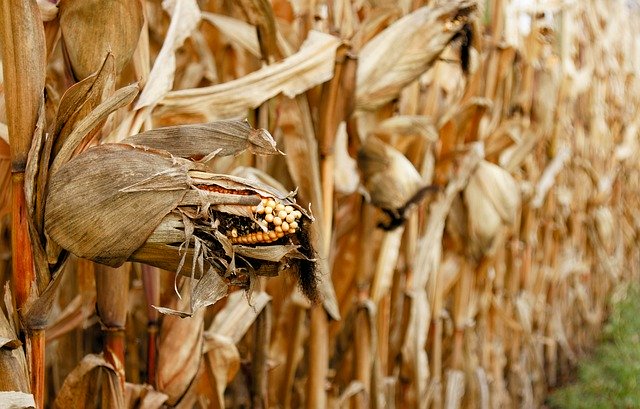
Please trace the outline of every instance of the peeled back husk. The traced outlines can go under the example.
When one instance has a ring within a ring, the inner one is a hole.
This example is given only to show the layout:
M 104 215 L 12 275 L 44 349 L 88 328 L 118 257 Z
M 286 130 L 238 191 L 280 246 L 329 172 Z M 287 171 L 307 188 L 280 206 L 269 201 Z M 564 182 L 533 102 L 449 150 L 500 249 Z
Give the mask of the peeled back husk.
M 297 274 L 304 292 L 312 299 L 316 297 L 314 252 L 309 243 L 308 229 L 313 217 L 293 201 L 293 195 L 280 192 L 262 183 L 232 176 L 205 172 L 199 163 L 173 156 L 167 151 L 126 144 L 105 144 L 88 149 L 61 167 L 51 179 L 45 214 L 45 226 L 48 236 L 59 245 L 80 257 L 86 258 L 114 267 L 131 260 L 200 277 L 212 269 L 227 282 L 248 287 L 253 275 L 276 275 L 286 268 Z M 278 221 L 267 218 L 267 206 L 271 213 L 284 212 Z M 239 137 L 237 143 L 244 144 L 247 139 Z M 192 157 L 194 150 L 181 153 Z M 272 138 L 265 130 L 264 138 Z M 273 144 L 273 153 L 278 153 Z
M 480 255 L 490 249 L 494 239 L 502 227 L 512 224 L 515 220 L 520 204 L 520 194 L 517 183 L 509 173 L 500 167 L 487 161 L 482 161 L 476 169 L 463 193 L 463 198 L 468 214 L 468 234 L 471 252 L 476 255 Z

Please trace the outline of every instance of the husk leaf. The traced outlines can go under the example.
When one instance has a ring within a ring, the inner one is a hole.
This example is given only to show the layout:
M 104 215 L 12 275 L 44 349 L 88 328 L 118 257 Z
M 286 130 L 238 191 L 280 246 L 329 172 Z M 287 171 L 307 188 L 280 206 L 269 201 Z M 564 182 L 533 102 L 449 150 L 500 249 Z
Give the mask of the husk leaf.
M 375 109 L 396 97 L 404 87 L 424 73 L 432 64 L 466 22 L 473 18 L 473 12 L 476 7 L 475 2 L 466 0 L 454 0 L 420 8 L 397 21 L 365 44 L 359 54 L 359 63 L 357 73 L 356 107 L 363 109 Z
M 136 47 L 143 23 L 143 12 L 141 2 L 137 0 L 110 0 L 106 1 L 94 0 L 87 1 L 81 0 L 62 0 L 59 5 L 60 26 L 63 40 L 73 73 L 78 80 L 85 79 L 97 70 L 101 65 L 105 55 L 109 52 L 114 53 L 116 72 L 120 72 L 131 57 Z
M 127 138 L 121 142 L 169 151 L 172 155 L 187 158 L 200 159 L 214 152 L 216 156 L 226 156 L 238 154 L 245 150 L 255 154 L 269 155 L 278 153 L 275 142 L 269 133 L 263 129 L 253 129 L 247 121 L 233 120 L 219 121 L 206 124 L 179 126 L 154 129 Z

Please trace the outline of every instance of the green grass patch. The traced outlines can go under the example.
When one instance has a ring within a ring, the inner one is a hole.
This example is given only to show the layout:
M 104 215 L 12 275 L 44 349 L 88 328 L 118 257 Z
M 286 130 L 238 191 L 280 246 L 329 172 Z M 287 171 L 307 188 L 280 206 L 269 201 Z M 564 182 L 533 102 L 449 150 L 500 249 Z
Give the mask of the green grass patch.
M 640 408 L 640 292 L 637 287 L 628 291 L 627 297 L 614 305 L 610 319 L 604 330 L 602 343 L 596 348 L 594 355 L 579 364 L 577 382 L 554 391 L 548 399 L 549 406 L 553 408 L 589 409 L 612 408 Z

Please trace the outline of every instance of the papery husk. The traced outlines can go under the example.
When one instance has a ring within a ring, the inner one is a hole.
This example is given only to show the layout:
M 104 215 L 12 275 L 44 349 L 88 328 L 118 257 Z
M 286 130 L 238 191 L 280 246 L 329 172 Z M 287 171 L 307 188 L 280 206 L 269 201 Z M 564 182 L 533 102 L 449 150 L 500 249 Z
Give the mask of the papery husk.
M 158 390 L 168 395 L 167 403 L 174 406 L 187 389 L 195 376 L 201 361 L 203 352 L 204 310 L 200 308 L 192 317 L 183 318 L 169 315 L 164 318 L 160 332 L 158 344 L 158 365 L 157 378 Z
M 473 19 L 477 3 L 467 0 L 457 0 L 453 1 L 441 2 L 434 6 L 423 7 L 400 19 L 365 44 L 359 54 L 359 61 L 357 75 L 356 108 L 372 110 L 377 108 L 397 97 L 401 90 L 427 70 L 435 61 L 440 54 L 466 23 Z
M 201 159 L 208 155 L 223 156 L 235 155 L 247 150 L 253 154 L 268 155 L 278 153 L 275 142 L 269 132 L 263 129 L 253 129 L 247 121 L 230 120 L 226 121 L 218 121 L 207 124 L 158 128 L 129 137 L 121 142 L 169 151 L 173 155 L 185 158 Z
M 126 408 L 133 409 L 137 408 L 144 409 L 160 409 L 164 407 L 168 397 L 166 394 L 157 391 L 149 385 L 135 384 L 127 382 L 125 385 L 125 392 Z
M 490 249 L 494 239 L 502 227 L 512 224 L 515 220 L 520 204 L 520 193 L 517 183 L 509 173 L 500 167 L 487 161 L 482 161 L 476 169 L 463 193 L 464 201 L 467 209 L 468 231 L 470 250 L 473 254 L 481 254 Z
M 30 392 L 28 369 L 24 351 L 22 348 L 22 344 L 6 316 L 4 310 L 0 308 L 0 391 Z M 0 395 L 0 401 L 2 401 L 2 395 Z
M 420 201 L 429 188 L 411 162 L 397 150 L 374 136 L 368 136 L 358 154 L 358 165 L 363 177 L 363 184 L 370 196 L 371 202 L 385 211 L 392 219 L 392 225 L 402 221 L 406 212 L 411 205 Z
M 137 0 L 92 0 L 88 1 L 80 0 L 62 0 L 59 5 L 60 26 L 64 45 L 73 72 L 76 79 L 81 80 L 95 72 L 100 66 L 106 54 L 110 52 L 115 55 L 116 71 L 119 73 L 130 59 L 137 45 L 144 18 L 141 2 Z
M 297 205 L 290 196 L 261 183 L 231 176 L 203 172 L 201 164 L 173 156 L 169 152 L 123 144 L 105 144 L 88 150 L 60 168 L 51 181 L 45 217 L 45 227 L 50 238 L 78 256 L 116 267 L 128 259 L 143 262 L 165 269 L 201 277 L 211 268 L 223 277 L 235 280 L 237 273 L 245 276 L 244 281 L 235 284 L 250 285 L 252 275 L 244 273 L 246 269 L 256 275 L 276 275 L 288 260 L 291 269 L 297 273 L 303 290 L 311 298 L 315 298 L 314 254 L 306 230 L 312 219 L 306 210 Z M 260 203 L 261 197 L 275 199 L 296 209 L 301 215 L 299 233 L 295 234 L 297 244 L 285 240 L 258 246 L 235 244 L 212 223 L 224 215 L 244 218 L 249 225 L 255 217 L 250 208 Z M 241 130 L 236 135 L 254 132 L 262 146 L 257 151 L 276 153 L 275 144 L 266 131 L 251 131 L 247 124 L 238 120 L 235 127 L 228 123 L 222 125 Z M 204 280 L 214 286 L 208 289 L 201 288 L 201 295 L 214 298 L 195 299 L 192 307 L 205 305 L 218 299 L 225 287 L 210 277 Z M 209 138 L 222 140 L 222 146 L 233 145 L 229 133 L 209 133 Z M 187 156 L 198 156 L 202 151 L 193 143 L 180 151 Z M 247 138 L 235 137 L 239 147 L 247 147 Z M 233 154 L 241 149 L 228 149 L 218 154 Z
M 66 378 L 56 398 L 53 406 L 58 409 L 95 407 L 110 408 L 116 409 L 124 407 L 124 391 L 120 388 L 120 384 L 117 373 L 111 365 L 105 361 L 103 357 L 99 355 L 90 354 L 85 356 L 82 360 Z M 95 393 L 100 390 L 100 395 Z

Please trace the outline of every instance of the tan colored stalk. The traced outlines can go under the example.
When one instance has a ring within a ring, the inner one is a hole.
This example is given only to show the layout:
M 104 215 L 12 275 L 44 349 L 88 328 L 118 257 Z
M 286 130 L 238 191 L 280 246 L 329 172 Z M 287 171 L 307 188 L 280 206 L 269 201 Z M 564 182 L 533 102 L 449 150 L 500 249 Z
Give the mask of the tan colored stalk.
M 268 396 L 268 379 L 267 375 L 269 354 L 268 354 L 271 337 L 271 331 L 272 309 L 271 304 L 267 303 L 256 319 L 255 327 L 254 344 L 252 358 L 252 407 L 260 409 L 265 409 L 269 407 Z
M 310 365 L 306 391 L 306 408 L 311 409 L 318 409 L 325 408 L 327 404 L 326 388 L 327 368 L 328 362 L 322 359 L 329 356 L 328 333 L 328 318 L 324 308 L 320 305 L 312 307 L 310 315 L 311 320 L 309 338 L 309 345 Z
M 34 300 L 38 293 L 33 261 L 24 188 L 24 175 L 27 158 L 43 98 L 46 51 L 45 47 L 44 28 L 35 1 L 5 1 L 0 7 L 0 18 L 5 99 L 10 143 L 12 182 L 12 278 L 17 306 L 21 313 L 26 313 L 29 303 Z M 44 407 L 44 331 L 38 330 L 32 332 L 26 327 L 28 342 L 27 354 L 30 365 L 31 388 L 38 408 Z
M 125 376 L 125 327 L 128 310 L 129 276 L 130 265 L 126 264 L 116 269 L 100 265 L 95 265 L 97 304 L 97 311 L 104 327 L 103 331 L 105 336 L 104 353 L 105 360 L 113 366 L 120 379 L 120 387 L 124 388 Z
M 153 306 L 160 306 L 160 274 L 163 272 L 158 268 L 142 264 L 141 267 L 143 285 L 147 303 L 147 315 L 148 319 L 147 330 L 147 383 L 155 387 L 156 383 L 157 359 L 157 339 L 159 324 L 160 313 Z

